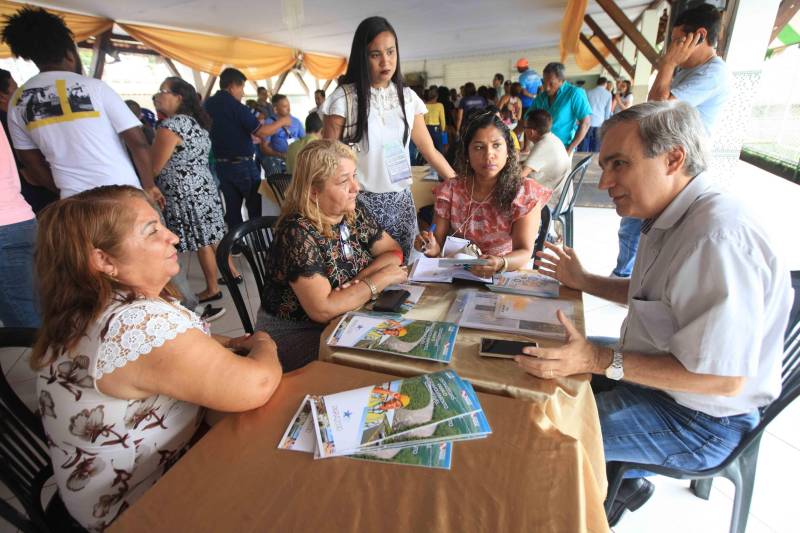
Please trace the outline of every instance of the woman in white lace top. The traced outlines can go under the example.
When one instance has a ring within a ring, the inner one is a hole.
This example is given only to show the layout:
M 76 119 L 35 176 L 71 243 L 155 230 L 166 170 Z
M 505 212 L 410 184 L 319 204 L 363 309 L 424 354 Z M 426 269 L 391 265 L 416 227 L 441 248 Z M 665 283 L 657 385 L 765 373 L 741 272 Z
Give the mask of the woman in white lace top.
M 273 340 L 265 333 L 233 339 L 209 336 L 207 325 L 194 313 L 180 306 L 170 295 L 168 280 L 178 272 L 176 236 L 162 225 L 162 219 L 141 190 L 126 185 L 97 188 L 60 201 L 44 212 L 40 220 L 36 264 L 42 300 L 43 322 L 32 356 L 32 364 L 38 371 L 37 385 L 39 405 L 60 497 L 71 514 L 85 529 L 102 531 L 165 472 L 188 447 L 202 417 L 202 406 L 224 411 L 244 411 L 266 404 L 280 381 L 281 369 Z M 249 353 L 249 357 L 238 357 L 232 350 Z
M 324 121 L 323 138 L 341 141 L 354 147 L 358 155 L 357 175 L 361 191 L 359 199 L 378 222 L 401 246 L 407 258 L 417 231 L 416 211 L 410 191 L 411 177 L 409 142 L 413 141 L 423 156 L 444 180 L 455 176 L 455 172 L 435 146 L 425 124 L 424 114 L 428 112 L 423 101 L 409 88 L 404 87 L 400 66 L 399 47 L 395 31 L 386 19 L 381 17 L 370 17 L 361 22 L 354 35 L 348 66 L 343 82 L 323 104 Z

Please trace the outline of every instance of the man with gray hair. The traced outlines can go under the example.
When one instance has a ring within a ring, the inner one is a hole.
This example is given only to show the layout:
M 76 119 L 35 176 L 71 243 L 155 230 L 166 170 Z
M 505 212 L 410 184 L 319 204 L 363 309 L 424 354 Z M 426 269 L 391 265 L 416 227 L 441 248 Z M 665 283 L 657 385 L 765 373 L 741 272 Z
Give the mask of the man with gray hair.
M 695 108 L 683 101 L 641 103 L 611 117 L 601 129 L 600 165 L 603 171 L 599 185 L 612 198 L 618 214 L 643 219 L 641 247 L 630 279 L 605 278 L 585 272 L 573 249 L 548 245 L 548 253 L 538 252 L 540 271 L 570 287 L 629 306 L 617 346 L 609 347 L 587 341 L 560 311 L 558 317 L 568 332 L 565 344 L 556 348 L 526 347 L 516 361 L 529 373 L 547 379 L 590 372 L 597 375 L 593 381 L 603 437 L 606 460 L 661 465 L 696 471 L 718 466 L 759 421 L 758 409 L 780 395 L 783 337 L 792 301 L 790 273 L 774 252 L 766 232 L 739 202 L 715 189 L 706 174 L 708 156 L 703 137 L 704 129 Z M 652 495 L 653 485 L 642 477 L 626 479 L 608 517 L 612 526 L 626 509 L 636 510 Z

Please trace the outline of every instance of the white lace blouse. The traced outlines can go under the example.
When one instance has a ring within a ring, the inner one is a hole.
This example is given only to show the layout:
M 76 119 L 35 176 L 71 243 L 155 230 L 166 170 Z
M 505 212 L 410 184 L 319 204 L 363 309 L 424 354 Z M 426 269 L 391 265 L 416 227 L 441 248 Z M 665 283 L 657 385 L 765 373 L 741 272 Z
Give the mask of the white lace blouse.
M 403 144 L 404 119 L 396 87 L 392 82 L 387 88 L 371 88 L 368 121 L 368 138 L 364 137 L 356 146 L 357 154 L 357 177 L 362 190 L 377 193 L 402 191 L 410 186 L 411 181 L 391 183 L 384 157 L 385 146 L 396 143 L 403 147 L 407 158 L 415 115 L 423 115 L 428 112 L 424 102 L 409 88 L 403 88 L 403 94 L 406 113 L 405 118 L 408 125 L 408 137 Z M 324 114 L 348 117 L 344 86 L 339 86 L 325 101 L 321 109 Z M 357 96 L 353 97 L 353 105 L 357 105 Z M 348 85 L 354 90 L 353 84 Z
M 75 349 L 59 358 L 40 372 L 37 382 L 38 401 L 59 493 L 68 510 L 79 523 L 91 531 L 102 531 L 125 509 L 143 494 L 185 451 L 202 418 L 203 410 L 198 406 L 160 395 L 138 400 L 125 400 L 106 396 L 97 389 L 97 380 L 192 328 L 208 333 L 206 325 L 197 315 L 175 303 L 160 300 L 138 299 L 131 303 L 113 302 L 90 327 Z

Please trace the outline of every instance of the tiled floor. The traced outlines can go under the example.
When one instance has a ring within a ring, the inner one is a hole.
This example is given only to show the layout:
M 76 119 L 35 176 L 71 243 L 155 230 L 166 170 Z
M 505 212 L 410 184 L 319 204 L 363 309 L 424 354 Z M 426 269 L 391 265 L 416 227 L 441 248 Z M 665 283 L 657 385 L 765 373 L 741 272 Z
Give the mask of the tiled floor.
M 793 487 L 800 477 L 800 400 L 784 411 L 770 426 L 762 441 L 754 494 L 747 530 L 754 533 L 769 532 L 791 533 L 800 530 L 800 512 Z M 705 501 L 692 496 L 687 482 L 655 477 L 656 492 L 647 505 L 634 513 L 628 513 L 615 529 L 616 533 L 671 533 L 675 531 L 713 533 L 728 531 L 732 507 L 733 485 L 726 480 L 715 480 L 710 499 Z M 730 191 L 740 196 L 751 205 L 770 208 L 758 210 L 759 219 L 784 255 L 789 269 L 800 269 L 800 249 L 795 232 L 800 225 L 800 187 L 760 171 L 743 163 L 738 172 L 726 181 Z M 616 259 L 618 217 L 612 209 L 578 208 L 575 214 L 575 248 L 586 269 L 599 274 L 610 273 Z M 584 301 L 588 335 L 617 336 L 626 311 L 625 307 L 586 295 Z M 27 350 L 0 350 L 0 363 L 10 384 L 30 406 L 34 406 L 35 375 L 27 364 Z M 243 329 L 228 291 L 224 289 L 225 299 L 214 303 L 227 309 L 226 314 L 212 324 L 212 332 L 233 336 L 243 334 Z M 259 304 L 255 283 L 243 258 L 237 262 L 247 281 L 240 287 L 248 303 L 253 321 Z M 203 290 L 202 274 L 195 260 L 190 268 L 189 279 L 196 291 Z M 0 484 L 0 497 L 15 505 L 19 505 L 8 490 Z M 16 531 L 11 525 L 0 519 L 0 533 Z M 54 488 L 52 484 L 46 491 L 48 496 Z

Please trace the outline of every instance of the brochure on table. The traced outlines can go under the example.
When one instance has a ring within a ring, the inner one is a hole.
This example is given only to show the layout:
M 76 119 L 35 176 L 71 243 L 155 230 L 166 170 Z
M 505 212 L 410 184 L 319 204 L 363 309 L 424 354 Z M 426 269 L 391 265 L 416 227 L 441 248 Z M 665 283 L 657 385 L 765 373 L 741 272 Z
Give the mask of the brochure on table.
M 454 322 L 463 327 L 484 330 L 505 332 L 529 336 L 554 338 L 563 340 L 566 336 L 566 330 L 556 319 L 554 324 L 549 318 L 541 320 L 539 315 L 532 315 L 521 318 L 504 318 L 496 316 L 495 312 L 500 294 L 469 289 L 462 289 L 458 293 L 448 312 L 446 320 Z M 539 302 L 549 302 L 542 298 Z M 574 312 L 570 316 L 574 318 Z
M 558 298 L 559 294 L 559 281 L 531 270 L 521 270 L 503 273 L 495 276 L 494 284 L 486 286 L 492 291 L 497 292 L 517 294 L 547 298 Z
M 382 444 L 391 438 L 393 445 L 399 441 L 398 437 L 417 431 L 416 436 L 423 429 L 478 412 L 482 410 L 472 387 L 451 371 L 440 372 L 402 379 L 315 398 L 311 405 L 318 450 L 321 458 L 361 453 L 372 445 Z
M 452 442 L 440 442 L 428 444 L 418 441 L 408 445 L 384 449 L 378 449 L 351 456 L 358 459 L 432 468 L 450 469 L 452 458 Z M 289 425 L 278 446 L 279 449 L 311 453 L 315 453 L 316 442 L 311 406 L 311 397 L 307 395 Z
M 495 310 L 495 317 L 503 319 L 527 320 L 556 325 L 560 324 L 555 313 L 560 309 L 573 323 L 576 318 L 576 307 L 574 302 L 563 300 L 554 300 L 514 294 L 499 294 Z
M 458 330 L 458 325 L 451 323 L 409 319 L 396 316 L 382 316 L 374 314 L 362 314 L 350 312 L 344 315 L 327 341 L 328 346 L 343 348 L 350 348 L 385 353 L 408 357 L 437 361 L 447 363 L 451 360 Z
M 463 265 L 474 265 L 485 264 L 485 260 L 479 259 L 472 255 L 461 252 L 465 246 L 469 244 L 469 240 L 456 237 L 448 236 L 446 240 L 440 257 L 430 258 L 421 254 L 416 261 L 409 277 L 410 281 L 423 282 L 433 282 L 452 283 L 453 279 L 460 279 L 485 283 L 493 284 L 493 277 L 480 277 L 465 269 Z

